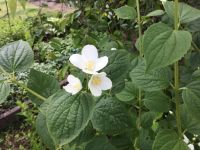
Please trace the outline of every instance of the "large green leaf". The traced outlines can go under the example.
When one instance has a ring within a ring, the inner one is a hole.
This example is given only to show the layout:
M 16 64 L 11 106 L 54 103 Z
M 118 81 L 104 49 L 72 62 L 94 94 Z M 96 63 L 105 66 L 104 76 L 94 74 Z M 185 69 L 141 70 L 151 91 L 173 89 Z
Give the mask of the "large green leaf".
M 150 128 L 152 126 L 153 122 L 153 120 L 158 116 L 156 115 L 159 115 L 154 112 L 148 111 L 150 112 L 146 112 L 141 115 L 141 126 L 144 128 Z
M 116 100 L 112 98 L 103 98 L 96 104 L 95 109 L 93 114 L 92 121 L 91 119 L 94 128 L 99 131 L 106 133 L 118 133 L 123 132 L 129 129 L 130 125 L 130 118 L 126 109 L 123 104 Z
M 2 66 L 6 71 L 11 73 L 14 72 L 18 72 L 27 70 L 33 63 L 34 61 L 34 55 L 32 50 L 28 43 L 24 41 L 20 40 L 20 41 L 13 42 L 8 44 L 1 48 L 0 49 L 0 66 Z
M 146 69 L 147 71 L 152 70 L 158 68 L 162 68 L 167 66 L 181 59 L 187 52 L 190 48 L 191 46 L 192 38 L 191 34 L 187 31 L 178 31 L 174 30 L 166 25 L 166 24 L 161 23 L 157 23 L 149 27 L 145 33 L 143 39 L 143 46 L 144 56 L 147 64 Z
M 128 6 L 123 6 L 121 7 L 114 10 L 114 11 L 118 18 L 123 19 L 135 19 L 136 17 L 136 11 L 134 7 Z
M 107 73 L 108 76 L 111 80 L 113 84 L 112 91 L 112 92 L 116 93 L 121 91 L 123 89 L 124 85 L 124 80 L 126 77 L 130 67 L 130 54 L 126 51 L 120 50 L 116 50 L 118 51 L 106 51 L 101 54 L 104 56 L 108 56 L 109 60 L 109 61 L 108 65 L 102 70 Z
M 94 101 L 91 95 L 84 93 L 78 94 L 73 96 L 65 91 L 63 90 L 62 90 L 54 94 L 58 96 L 53 96 L 49 97 L 51 98 L 48 108 L 46 112 L 46 118 L 47 126 L 49 130 L 50 134 L 54 139 L 55 143 L 59 143 L 57 144 L 62 145 L 69 143 L 77 137 L 84 129 L 87 125 L 92 115 L 94 106 Z
M 12 16 L 13 17 L 14 17 L 17 9 L 17 0 L 8 0 L 8 5 L 10 12 Z
M 43 102 L 39 107 L 40 112 L 44 115 L 46 116 L 46 113 L 48 109 L 50 103 L 53 102 L 54 99 L 59 99 L 60 95 L 56 93 L 54 94 L 49 97 L 48 98 L 48 99 Z
M 179 3 L 179 7 L 180 21 L 182 23 L 187 23 L 195 20 L 199 18 L 200 18 L 200 10 L 194 8 L 184 3 Z M 173 19 L 174 17 L 174 2 L 172 1 L 165 1 L 167 2 L 163 2 L 163 7 L 164 5 L 165 10 L 169 16 L 169 17 Z
M 147 129 L 141 128 L 139 132 L 140 132 L 139 137 L 138 143 L 139 141 L 137 148 L 138 146 L 138 150 L 152 150 L 152 146 L 154 138 L 155 138 L 154 135 L 153 131 L 151 129 Z
M 158 91 L 158 90 L 166 88 L 170 83 L 170 73 L 168 68 L 165 68 L 152 71 L 146 73 L 146 68 L 145 63 L 143 59 L 138 59 L 141 60 L 137 63 L 136 67 L 134 67 L 130 73 L 130 77 L 133 83 L 133 84 L 142 89 L 146 91 Z
M 116 97 L 121 101 L 130 101 L 136 98 L 138 94 L 138 90 L 134 85 L 132 82 L 126 82 L 125 84 L 125 88 L 119 93 L 116 94 Z
M 3 81 L 5 80 L 4 77 L 3 78 L 0 74 L 0 104 L 2 104 L 6 99 L 10 93 L 10 87 L 9 83 Z
M 197 119 L 193 117 L 188 111 L 185 106 L 186 105 L 181 105 L 180 108 L 181 112 L 180 110 L 181 114 L 181 125 L 184 130 L 193 134 L 200 135 L 200 121 L 196 120 Z
M 198 120 L 200 121 L 200 79 L 197 78 L 197 79 L 188 84 L 184 90 L 183 91 L 182 96 L 186 107 L 189 113 Z
M 157 91 L 155 92 L 149 92 L 145 93 L 144 104 L 149 110 L 157 112 L 168 112 L 170 109 L 170 98 L 162 92 L 161 91 Z
M 95 131 L 93 128 L 91 121 L 90 124 L 89 122 L 85 129 L 81 132 L 77 138 L 70 143 L 70 145 L 78 145 L 79 146 L 83 144 L 83 143 L 87 143 L 91 141 L 90 140 L 94 137 L 96 132 Z
M 155 10 L 151 12 L 146 15 L 147 16 L 149 17 L 160 16 L 164 14 L 164 11 L 162 10 Z
M 48 149 L 53 150 L 55 149 L 54 143 L 48 131 L 46 123 L 46 118 L 43 114 L 39 113 L 36 120 L 36 130 L 43 143 L 44 143 L 47 148 L 48 146 Z
M 189 150 L 188 146 L 181 140 L 183 139 L 180 139 L 176 132 L 173 130 L 165 129 L 167 130 L 161 130 L 157 135 L 153 144 L 153 150 Z
M 97 136 L 99 137 L 95 137 L 91 142 L 86 145 L 85 150 L 117 150 L 109 141 L 107 137 L 105 136 Z
M 134 131 L 136 131 L 136 129 L 133 129 L 132 132 L 126 132 L 126 133 L 114 136 L 113 136 L 110 138 L 109 139 L 112 145 L 114 145 L 117 149 L 118 150 L 134 150 L 133 148 L 132 137 L 134 137 L 135 133 L 134 135 Z
M 29 88 L 36 92 L 42 96 L 47 98 L 58 91 L 60 88 L 60 86 L 58 82 L 54 77 L 33 69 L 31 69 L 28 79 L 28 88 Z M 29 93 L 28 95 L 32 101 L 36 103 L 37 104 L 41 104 L 42 102 L 42 101 L 33 95 Z

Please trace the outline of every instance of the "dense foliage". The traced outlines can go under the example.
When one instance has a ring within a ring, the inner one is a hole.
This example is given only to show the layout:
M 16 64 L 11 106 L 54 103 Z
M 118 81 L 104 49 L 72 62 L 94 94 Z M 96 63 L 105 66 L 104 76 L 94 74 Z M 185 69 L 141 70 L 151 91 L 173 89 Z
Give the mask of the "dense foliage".
M 69 1 L 78 8 L 72 13 L 64 15 L 60 14 L 50 17 L 46 14 L 40 14 L 33 18 L 25 18 L 33 23 L 26 28 L 30 31 L 25 38 L 18 36 L 20 40 L 9 43 L 0 48 L 0 103 L 4 104 L 14 84 L 27 91 L 27 95 L 38 110 L 37 117 L 35 124 L 36 131 L 46 148 L 53 150 L 125 150 L 187 150 L 192 149 L 199 150 L 200 134 L 200 30 L 200 11 L 198 7 L 198 1 L 196 1 L 196 8 L 189 6 L 195 3 L 164 0 L 160 1 L 148 0 L 122 1 L 106 1 L 102 0 L 96 1 L 88 0 L 84 1 Z M 22 72 L 28 73 L 25 80 L 19 80 Z M 37 64 L 44 64 L 44 68 L 40 69 Z

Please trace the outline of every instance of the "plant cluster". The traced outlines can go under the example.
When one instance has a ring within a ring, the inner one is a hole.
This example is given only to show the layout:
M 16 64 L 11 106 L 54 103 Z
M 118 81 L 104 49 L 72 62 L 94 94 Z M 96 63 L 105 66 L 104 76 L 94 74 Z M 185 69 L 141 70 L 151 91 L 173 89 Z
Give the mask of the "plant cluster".
M 32 49 L 28 43 L 22 40 L 7 44 L 0 49 L 0 102 L 3 103 L 6 99 L 10 92 L 10 85 L 17 85 L 26 90 L 31 101 L 35 104 L 39 111 L 36 121 L 36 130 L 42 141 L 48 149 L 65 150 L 143 150 L 199 150 L 200 136 L 200 52 L 199 37 L 200 31 L 199 26 L 200 14 L 200 10 L 197 9 L 177 0 L 172 1 L 162 0 L 161 2 L 153 1 L 155 6 L 160 6 L 159 9 L 154 10 L 146 15 L 146 10 L 141 7 L 149 2 L 136 0 L 132 3 L 124 1 L 118 5 L 118 8 L 112 10 L 113 18 L 106 18 L 100 11 L 96 11 L 82 7 L 69 16 L 71 21 L 63 28 L 65 33 L 71 33 L 72 45 L 79 49 L 72 51 L 67 51 L 67 56 L 63 58 L 64 62 L 59 68 L 66 67 L 64 75 L 67 75 L 67 84 L 61 87 L 59 83 L 55 77 L 35 69 L 30 69 L 34 62 L 34 54 Z M 61 38 L 64 34 L 57 34 L 60 38 L 50 38 L 50 45 L 46 46 L 53 51 L 57 49 L 63 50 L 63 44 Z M 17 78 L 19 74 L 24 71 L 28 71 L 27 84 Z M 131 30 L 138 31 L 137 36 L 132 37 L 133 32 L 130 32 L 131 36 L 126 33 Z M 44 61 L 52 61 L 43 56 Z M 103 23 L 105 28 L 100 28 Z M 95 25 L 93 21 L 99 21 Z M 134 47 L 131 44 L 136 41 Z M 79 50 L 82 46 L 83 48 L 81 52 Z M 107 22 L 112 19 L 111 23 Z M 94 4 L 91 8 L 95 8 Z M 90 0 L 89 3 L 93 4 Z

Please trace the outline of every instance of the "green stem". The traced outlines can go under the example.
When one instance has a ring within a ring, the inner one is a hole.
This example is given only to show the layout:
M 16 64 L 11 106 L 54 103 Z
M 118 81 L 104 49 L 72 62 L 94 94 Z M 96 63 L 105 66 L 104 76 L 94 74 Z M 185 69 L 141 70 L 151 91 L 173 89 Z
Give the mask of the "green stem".
M 176 117 L 177 127 L 180 139 L 182 136 L 181 122 L 180 117 L 180 106 L 179 108 L 180 104 L 179 89 L 179 66 L 178 62 L 179 61 L 175 62 L 174 67 L 174 83 L 175 81 L 174 86 L 175 97 L 176 109 Z M 175 6 L 174 4 L 175 9 L 174 14 L 174 26 L 175 30 L 178 30 L 179 28 L 179 0 L 175 0 Z
M 138 25 L 139 31 L 139 48 L 141 58 L 142 56 L 142 39 L 141 41 L 142 35 L 142 25 L 141 21 L 140 6 L 140 1 L 138 0 L 136 0 L 137 14 Z M 142 91 L 143 90 L 139 89 L 138 99 L 139 109 L 138 116 L 139 114 L 138 129 L 142 128 L 141 127 L 141 113 L 142 101 L 141 103 L 142 99 Z
M 142 110 L 141 112 L 142 108 L 141 109 L 142 105 L 142 91 L 143 90 L 139 89 L 138 101 L 139 107 L 138 113 L 139 117 L 138 127 L 140 130 L 141 126 L 141 114 Z
M 40 99 L 44 101 L 46 100 L 46 98 L 40 95 L 34 91 L 30 89 L 25 85 L 24 84 L 17 81 L 18 80 L 13 80 L 12 82 L 23 88 L 27 91 Z
M 140 4 L 139 0 L 136 0 L 137 14 L 138 25 L 139 31 L 139 44 L 140 52 L 140 56 L 142 56 L 142 38 L 141 40 L 142 36 L 142 24 L 141 19 L 140 8 Z
M 176 111 L 176 120 L 177 124 L 178 132 L 181 138 L 182 134 L 181 126 L 180 113 L 180 106 L 179 108 L 180 104 L 179 89 L 179 68 L 178 63 L 177 61 L 174 65 L 174 69 L 175 83 L 174 89 L 175 91 L 175 95 Z
M 11 35 L 12 34 L 12 30 L 11 26 L 10 15 L 9 13 L 7 0 L 5 0 L 6 8 L 8 18 L 8 22 L 10 30 Z

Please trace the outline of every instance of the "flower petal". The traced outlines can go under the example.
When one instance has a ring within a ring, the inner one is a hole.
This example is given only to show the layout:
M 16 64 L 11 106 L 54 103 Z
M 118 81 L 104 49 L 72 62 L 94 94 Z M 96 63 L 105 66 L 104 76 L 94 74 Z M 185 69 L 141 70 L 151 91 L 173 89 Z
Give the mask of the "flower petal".
M 68 84 L 69 85 L 63 86 L 63 89 L 69 93 L 72 93 L 70 94 L 74 95 L 80 91 L 79 89 L 75 89 L 72 85 Z
M 72 75 L 68 75 L 67 80 L 69 83 L 75 83 L 81 81 L 79 79 Z
M 90 79 L 88 83 L 88 86 L 92 94 L 92 95 L 97 97 L 101 95 L 102 93 L 101 89 L 99 88 L 101 87 L 95 86 L 92 84 L 92 80 Z
M 97 72 L 95 71 L 91 71 L 84 69 L 82 71 L 88 74 L 97 74 Z
M 84 46 L 81 53 L 85 60 L 86 59 L 87 61 L 87 59 L 96 60 L 98 57 L 98 51 L 96 47 L 92 45 L 88 45 Z
M 100 87 L 102 90 L 107 90 L 112 88 L 112 81 L 107 77 L 102 77 L 102 85 L 101 83 Z
M 90 90 L 92 94 L 92 95 L 96 97 L 101 96 L 102 92 L 100 88 L 98 87 L 91 86 L 90 89 Z
M 79 54 L 74 54 L 70 56 L 69 60 L 72 64 L 80 69 L 84 68 L 83 67 L 83 60 L 81 55 Z
M 108 63 L 108 58 L 109 57 L 106 56 L 98 58 L 96 62 L 95 71 L 98 71 L 104 68 Z

